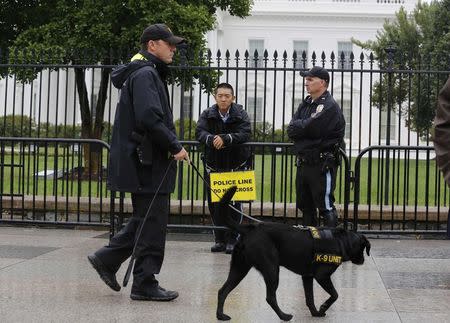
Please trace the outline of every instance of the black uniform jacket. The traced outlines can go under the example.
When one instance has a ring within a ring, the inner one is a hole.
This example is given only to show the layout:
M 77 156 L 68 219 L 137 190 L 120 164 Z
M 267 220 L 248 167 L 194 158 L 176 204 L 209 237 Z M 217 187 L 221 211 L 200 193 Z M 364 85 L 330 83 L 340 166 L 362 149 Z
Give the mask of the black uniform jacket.
M 434 121 L 435 126 L 434 143 L 436 157 L 436 161 L 443 174 L 445 180 L 450 187 L 450 76 L 445 85 L 440 91 L 438 98 L 438 104 Z
M 169 156 L 178 153 L 182 148 L 176 136 L 172 112 L 170 107 L 167 87 L 164 78 L 168 71 L 168 67 L 160 60 L 147 52 L 141 51 L 141 59 L 135 60 L 125 65 L 121 65 L 112 72 L 112 81 L 114 86 L 120 89 L 120 98 L 116 110 L 112 136 L 108 177 L 108 186 L 111 190 L 138 193 L 154 193 L 158 187 L 170 162 Z M 151 165 L 142 165 L 138 160 L 136 150 L 138 143 L 130 137 L 134 130 L 142 134 L 146 134 L 151 141 Z M 173 162 L 159 193 L 171 193 L 174 189 L 176 174 L 176 163 Z
M 345 131 L 345 121 L 341 109 L 329 92 L 325 91 L 322 95 L 313 102 L 310 96 L 307 96 L 295 113 L 288 127 L 287 132 L 289 137 L 294 143 L 294 150 L 296 154 L 303 155 L 312 152 L 320 152 L 333 150 L 335 145 L 342 143 Z
M 205 158 L 208 165 L 216 170 L 222 171 L 235 169 L 248 160 L 250 156 L 250 151 L 249 147 L 239 145 L 248 141 L 251 135 L 251 124 L 247 113 L 241 105 L 233 103 L 229 110 L 229 118 L 223 123 L 216 104 L 203 111 L 199 119 L 196 130 L 196 139 L 200 142 L 205 145 Z M 224 141 L 224 148 L 218 150 L 213 147 L 213 139 L 215 135 L 220 135 Z

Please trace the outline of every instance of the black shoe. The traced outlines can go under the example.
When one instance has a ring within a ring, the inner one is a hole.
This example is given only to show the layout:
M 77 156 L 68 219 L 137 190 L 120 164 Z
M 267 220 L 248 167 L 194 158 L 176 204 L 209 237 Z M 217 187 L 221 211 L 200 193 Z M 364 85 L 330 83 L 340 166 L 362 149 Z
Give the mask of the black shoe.
M 330 211 L 328 211 L 323 214 L 322 215 L 325 228 L 326 227 L 336 227 L 338 223 L 338 215 L 336 211 L 334 210 Z
M 214 246 L 211 247 L 211 252 L 222 252 L 226 250 L 226 246 L 225 243 L 220 242 L 216 242 Z
M 234 245 L 236 244 L 231 243 L 227 243 L 226 248 L 226 254 L 232 254 L 232 253 L 234 249 Z
M 151 301 L 170 301 L 178 297 L 179 296 L 178 292 L 174 291 L 168 291 L 163 288 L 159 286 L 157 286 L 152 288 L 145 291 L 132 290 L 131 293 L 130 297 L 132 300 Z
M 100 276 L 100 277 L 105 283 L 107 285 L 112 289 L 115 291 L 120 291 L 121 287 L 117 281 L 115 274 L 106 268 L 106 267 L 103 263 L 98 257 L 93 254 L 94 255 L 88 255 L 88 259 L 91 264 Z

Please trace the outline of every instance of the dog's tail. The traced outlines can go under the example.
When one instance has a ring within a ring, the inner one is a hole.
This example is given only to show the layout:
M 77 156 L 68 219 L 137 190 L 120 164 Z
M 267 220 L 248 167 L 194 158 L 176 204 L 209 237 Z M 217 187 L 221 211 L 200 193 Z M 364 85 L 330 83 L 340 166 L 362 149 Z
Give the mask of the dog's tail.
M 229 212 L 225 212 L 229 206 L 230 203 L 237 189 L 237 186 L 232 186 L 226 191 L 222 197 L 219 202 L 219 209 L 222 217 L 226 226 L 230 228 L 232 230 L 237 232 L 241 234 L 245 234 L 249 231 L 249 227 L 244 225 L 241 225 L 230 217 Z

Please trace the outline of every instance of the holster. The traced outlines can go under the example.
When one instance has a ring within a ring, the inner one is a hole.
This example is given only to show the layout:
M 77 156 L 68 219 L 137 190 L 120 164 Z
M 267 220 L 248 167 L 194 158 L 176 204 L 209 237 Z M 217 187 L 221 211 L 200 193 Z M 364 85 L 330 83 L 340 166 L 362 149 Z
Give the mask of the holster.
M 322 169 L 321 167 L 322 173 L 326 173 L 327 171 L 331 169 L 335 169 L 338 165 L 338 162 L 333 152 L 326 152 L 325 153 L 321 153 L 321 163 Z
M 147 166 L 151 166 L 152 164 L 152 154 L 153 156 L 152 147 L 152 142 L 147 133 L 143 135 L 135 131 L 133 131 L 131 135 L 131 139 L 135 142 L 137 143 L 136 151 L 139 162 L 143 165 Z

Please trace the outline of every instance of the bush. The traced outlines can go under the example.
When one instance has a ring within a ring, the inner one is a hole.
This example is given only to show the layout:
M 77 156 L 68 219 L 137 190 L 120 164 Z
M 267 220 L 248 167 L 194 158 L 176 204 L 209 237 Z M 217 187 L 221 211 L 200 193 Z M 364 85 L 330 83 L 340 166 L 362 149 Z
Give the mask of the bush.
M 0 118 L 0 136 L 9 137 L 33 137 L 36 127 L 36 125 L 33 119 L 27 116 L 17 115 L 8 115 Z
M 184 119 L 183 126 L 183 134 L 181 137 L 180 131 L 181 131 L 180 127 L 181 123 L 179 118 L 175 122 L 176 133 L 177 133 L 179 140 L 195 140 L 195 133 L 197 124 L 196 121 L 189 119 Z

